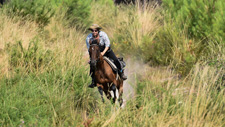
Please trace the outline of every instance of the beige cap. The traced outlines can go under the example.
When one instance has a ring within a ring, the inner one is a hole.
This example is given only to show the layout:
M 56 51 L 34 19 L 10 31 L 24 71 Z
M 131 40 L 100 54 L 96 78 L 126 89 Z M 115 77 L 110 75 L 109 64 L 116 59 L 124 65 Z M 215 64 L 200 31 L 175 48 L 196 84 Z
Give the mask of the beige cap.
M 98 29 L 98 30 L 102 29 L 99 25 L 95 24 L 92 24 L 88 29 L 89 30 Z

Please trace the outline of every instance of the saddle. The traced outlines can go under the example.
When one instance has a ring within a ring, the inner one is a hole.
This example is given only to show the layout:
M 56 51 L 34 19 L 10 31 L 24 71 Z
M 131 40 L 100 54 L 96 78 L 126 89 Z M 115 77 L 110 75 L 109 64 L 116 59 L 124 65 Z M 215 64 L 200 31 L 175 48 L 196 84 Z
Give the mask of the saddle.
M 111 67 L 114 72 L 117 72 L 118 70 L 116 66 L 117 65 L 115 65 L 113 60 L 105 56 L 103 57 L 106 61 Z M 118 58 L 118 59 L 121 65 L 121 68 L 124 69 L 126 65 L 126 63 L 124 62 L 122 57 Z

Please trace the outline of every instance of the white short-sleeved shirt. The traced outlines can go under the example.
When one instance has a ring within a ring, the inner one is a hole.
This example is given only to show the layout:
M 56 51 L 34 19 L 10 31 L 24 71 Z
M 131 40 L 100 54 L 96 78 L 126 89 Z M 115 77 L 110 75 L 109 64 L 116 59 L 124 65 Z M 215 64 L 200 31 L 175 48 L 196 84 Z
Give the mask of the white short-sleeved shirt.
M 110 41 L 106 33 L 102 31 L 99 32 L 100 45 L 103 46 L 105 45 L 105 47 L 110 47 Z M 93 36 L 91 32 L 87 37 L 86 40 L 86 44 L 89 51 L 90 44 L 89 43 L 90 39 L 93 39 Z

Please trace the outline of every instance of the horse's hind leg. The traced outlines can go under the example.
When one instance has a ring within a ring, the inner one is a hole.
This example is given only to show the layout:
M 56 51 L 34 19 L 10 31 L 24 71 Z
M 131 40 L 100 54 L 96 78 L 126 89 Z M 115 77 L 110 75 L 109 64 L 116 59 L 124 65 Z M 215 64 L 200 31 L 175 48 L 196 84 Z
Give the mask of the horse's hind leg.
M 112 90 L 114 95 L 113 102 L 114 104 L 116 100 L 116 85 L 113 83 L 111 87 L 111 91 Z
M 123 97 L 122 99 L 123 93 L 123 82 L 121 82 L 118 90 L 119 92 L 119 99 L 118 100 L 120 104 L 121 107 L 123 103 Z
M 104 104 L 103 94 L 103 90 L 101 86 L 100 87 L 99 85 L 98 90 L 101 96 L 102 101 Z

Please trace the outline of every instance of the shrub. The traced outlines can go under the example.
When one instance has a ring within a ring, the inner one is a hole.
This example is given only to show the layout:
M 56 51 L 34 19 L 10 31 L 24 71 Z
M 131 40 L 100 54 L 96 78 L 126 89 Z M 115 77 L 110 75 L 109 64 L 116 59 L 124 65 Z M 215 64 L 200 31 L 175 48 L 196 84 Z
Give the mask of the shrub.
M 55 12 L 50 3 L 49 0 L 34 0 L 22 1 L 21 3 L 21 0 L 13 0 L 9 2 L 7 2 L 9 3 L 5 6 L 7 10 L 9 16 L 10 16 L 14 17 L 15 15 L 18 16 L 22 17 L 26 19 L 30 19 L 37 22 L 40 25 L 47 25 L 49 23 L 50 19 L 54 14 L 54 12 Z
M 126 15 L 123 15 L 124 19 L 119 19 L 119 18 L 123 18 L 118 16 L 118 23 L 115 27 L 116 27 L 114 34 L 114 37 L 112 41 L 113 43 L 114 41 L 113 45 L 115 48 L 115 49 L 124 54 L 134 54 L 132 51 L 136 50 L 138 53 L 140 40 L 141 36 L 140 31 L 141 26 L 138 19 L 138 15 L 136 13 L 136 8 L 129 6 L 129 8 L 123 7 L 121 9 L 119 13 L 123 14 L 125 12 Z M 135 54 L 139 54 L 137 53 L 135 53 Z
M 16 67 L 14 68 L 21 66 L 19 67 L 23 67 L 27 68 L 28 71 L 32 71 L 37 70 L 42 66 L 47 66 L 50 61 L 54 60 L 52 52 L 49 50 L 44 51 L 44 50 L 39 47 L 37 39 L 36 41 L 31 41 L 29 44 L 28 50 L 27 48 L 26 50 L 23 46 L 21 41 L 19 41 L 15 44 L 11 45 L 10 43 L 8 44 L 7 45 L 7 50 L 10 57 L 9 61 L 11 68 Z
M 181 74 L 188 74 L 188 73 L 192 67 L 197 61 L 201 57 L 202 53 L 201 53 L 204 48 L 200 43 L 201 43 L 201 41 L 189 39 L 185 31 L 181 31 L 175 27 L 173 23 L 169 24 L 170 23 L 165 23 L 163 27 L 159 28 L 159 30 L 156 34 L 154 38 L 152 38 L 149 36 L 145 36 L 142 41 L 141 49 L 142 55 L 145 61 L 148 62 L 150 61 L 151 65 L 161 65 L 165 66 L 170 65 L 172 64 L 175 69 Z
M 198 1 L 192 0 L 186 0 L 182 1 L 176 0 L 164 0 L 163 4 L 164 8 L 164 24 L 157 33 L 156 31 L 156 35 L 153 39 L 151 36 L 144 36 L 142 40 L 141 50 L 144 57 L 143 57 L 146 62 L 150 61 L 154 65 L 168 65 L 172 63 L 174 68 L 180 73 L 184 75 L 188 74 L 191 69 L 195 63 L 203 57 L 205 58 L 203 60 L 210 59 L 210 55 L 209 50 L 212 50 L 210 46 L 211 45 L 216 42 L 217 45 L 222 45 L 225 32 L 224 31 L 225 22 L 223 14 L 224 10 L 220 9 L 225 7 L 220 1 L 208 1 L 202 0 Z M 218 49 L 217 53 L 220 51 Z
M 225 23 L 224 16 L 225 18 L 225 4 L 223 0 L 212 1 L 204 0 L 197 0 L 199 1 L 193 0 L 186 0 L 182 1 L 178 0 L 164 0 L 163 3 L 164 7 L 167 11 L 167 20 L 171 18 L 172 16 L 174 22 L 175 22 L 179 29 L 184 29 L 185 27 L 188 28 L 188 33 L 190 33 L 190 37 L 193 37 L 203 39 L 215 39 L 218 41 L 223 41 L 225 33 L 224 29 Z
M 61 71 L 63 67 L 59 67 L 51 72 L 45 71 L 41 74 L 31 73 L 17 73 L 12 76 L 11 74 L 9 78 L 4 78 L 0 79 L 0 87 L 1 85 L 0 94 L 0 99 L 2 102 L 0 105 L 0 126 L 18 126 L 22 125 L 31 126 L 52 126 L 60 124 L 71 126 L 75 124 L 76 125 L 78 121 L 82 121 L 76 110 L 87 110 L 85 111 L 93 110 L 94 105 L 97 103 L 93 90 L 88 90 L 88 87 L 85 85 L 88 77 L 88 75 L 84 73 L 84 68 L 72 67 L 64 72 Z
M 90 14 L 90 5 L 91 1 L 89 0 L 84 1 L 82 0 L 67 0 L 66 2 L 65 0 L 65 5 L 67 9 L 66 11 L 65 18 L 69 23 L 69 26 L 79 28 L 87 28 L 90 24 L 91 22 L 89 18 Z

